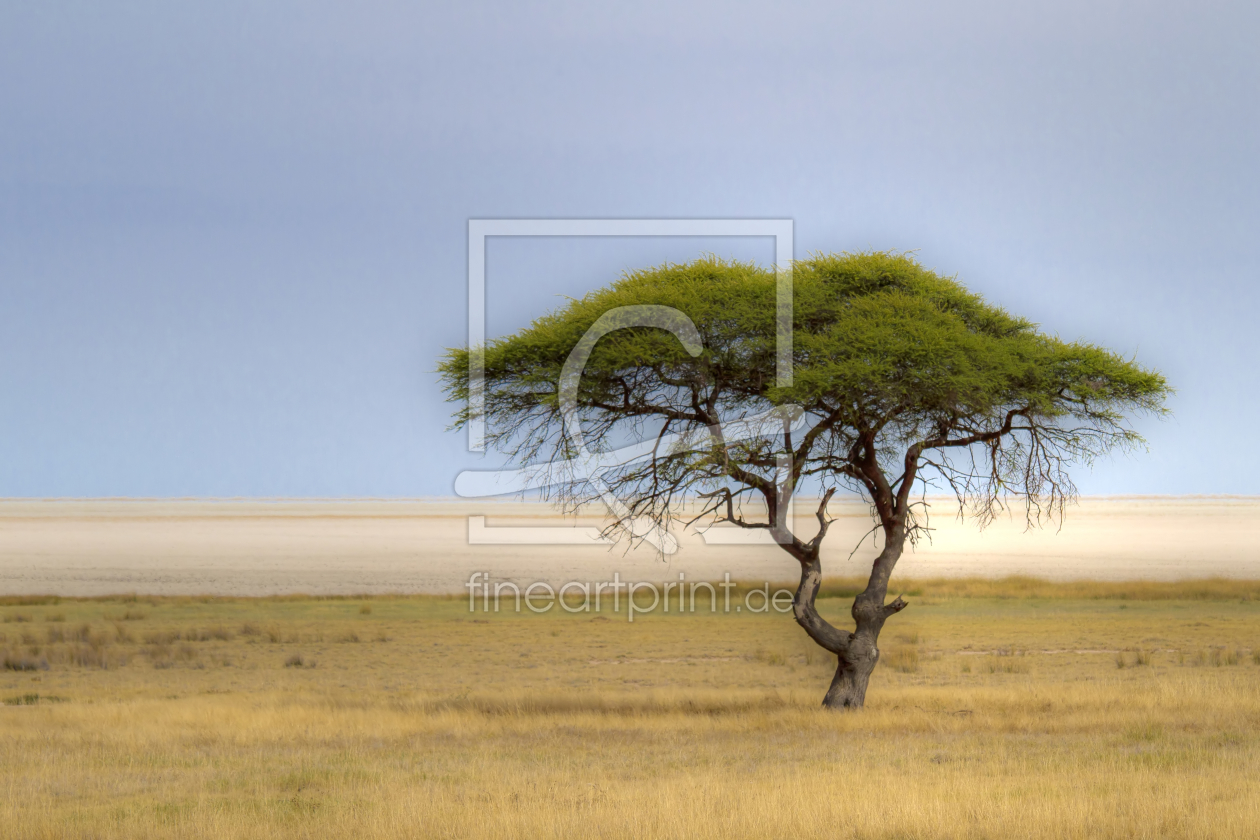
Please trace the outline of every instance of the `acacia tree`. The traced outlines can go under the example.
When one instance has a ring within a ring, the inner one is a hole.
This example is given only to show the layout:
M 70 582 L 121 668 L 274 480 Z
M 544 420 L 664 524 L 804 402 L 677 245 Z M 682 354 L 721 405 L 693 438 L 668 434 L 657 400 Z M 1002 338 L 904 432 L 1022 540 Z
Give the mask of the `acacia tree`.
M 567 510 L 598 500 L 610 490 L 617 497 L 607 530 L 638 541 L 649 535 L 644 523 L 666 529 L 689 501 L 700 500 L 700 514 L 687 522 L 701 528 L 720 522 L 765 531 L 801 565 L 793 617 L 815 642 L 837 657 L 837 668 L 823 705 L 833 708 L 862 707 L 885 621 L 908 606 L 902 598 L 886 603 L 890 577 L 903 550 L 926 531 L 925 487 L 952 489 L 960 516 L 972 516 L 983 526 L 1016 504 L 1030 525 L 1059 518 L 1077 493 L 1066 468 L 1144 442 L 1127 422 L 1134 413 L 1162 414 L 1169 389 L 1162 376 L 1092 344 L 1063 342 L 900 254 L 875 252 L 819 256 L 793 264 L 791 384 L 776 380 L 776 272 L 753 265 L 710 258 L 633 272 L 484 347 L 448 350 L 439 368 L 449 399 L 461 402 L 456 428 L 472 420 L 471 389 L 482 389 L 487 443 L 520 465 L 548 471 L 549 496 Z M 821 549 L 832 521 L 826 508 L 838 489 L 865 497 L 882 542 L 865 587 L 852 604 L 853 629 L 838 628 L 819 615 L 815 603 L 823 575 Z M 808 535 L 789 529 L 784 511 L 802 488 L 822 496 Z M 644 325 L 643 308 L 676 314 L 675 321 Z M 469 377 L 470 353 L 478 353 L 485 370 L 480 384 Z M 615 444 L 630 439 L 644 441 L 629 456 L 618 457 Z M 572 467 L 588 445 L 585 470 Z

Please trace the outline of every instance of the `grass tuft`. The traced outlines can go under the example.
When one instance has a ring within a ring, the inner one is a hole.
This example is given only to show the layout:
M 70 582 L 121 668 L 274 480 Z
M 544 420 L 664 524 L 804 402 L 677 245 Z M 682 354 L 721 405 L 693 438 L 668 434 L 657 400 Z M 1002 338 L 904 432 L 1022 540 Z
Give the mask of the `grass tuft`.
M 8 671 L 23 672 L 43 671 L 49 668 L 47 658 L 7 652 L 3 656 L 2 668 Z
M 209 628 L 197 628 L 185 630 L 181 637 L 186 641 L 203 642 L 215 640 L 222 641 L 230 641 L 234 636 L 231 631 L 221 625 Z
M 993 674 L 1005 673 L 1009 674 L 1026 673 L 1030 670 L 1024 655 L 1012 649 L 997 650 L 993 655 L 983 657 L 983 669 L 986 673 Z
M 918 673 L 920 666 L 920 659 L 919 650 L 915 647 L 899 647 L 891 650 L 881 656 L 880 660 L 896 671 L 903 673 Z
M 127 663 L 126 657 L 115 654 L 98 646 L 80 644 L 69 648 L 67 657 L 69 662 L 74 665 L 87 668 L 97 668 L 105 670 Z
M 52 695 L 41 695 L 37 693 L 30 693 L 3 699 L 3 705 L 8 706 L 26 706 L 37 705 L 41 703 L 63 703 L 68 701 L 68 698 Z

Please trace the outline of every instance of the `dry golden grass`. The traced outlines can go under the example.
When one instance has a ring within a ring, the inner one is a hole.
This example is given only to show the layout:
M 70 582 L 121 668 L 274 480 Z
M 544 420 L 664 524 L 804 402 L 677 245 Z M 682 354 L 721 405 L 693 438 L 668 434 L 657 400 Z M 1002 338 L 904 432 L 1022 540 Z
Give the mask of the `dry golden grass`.
M 1260 612 L 1255 583 L 1200 582 L 1165 591 L 1142 584 L 1056 585 L 1020 582 L 911 582 L 920 594 L 889 625 L 865 712 L 839 715 L 816 708 L 833 667 L 785 615 L 709 615 L 592 615 L 469 614 L 466 598 L 230 599 L 9 599 L 0 610 L 31 618 L 2 626 L 4 656 L 47 661 L 47 670 L 0 670 L 0 835 L 18 837 L 609 837 L 1061 838 L 1255 837 L 1260 813 Z M 835 597 L 821 603 L 823 614 L 840 622 L 848 603 Z
M 962 578 L 894 579 L 891 589 L 902 592 L 908 597 L 926 594 L 937 597 L 1078 600 L 1133 600 L 1138 601 L 1161 600 L 1260 600 L 1260 581 L 1217 578 L 1176 581 L 1075 581 L 1057 582 L 1024 576 L 1011 576 L 1000 578 Z M 820 592 L 825 596 L 853 596 L 865 586 L 865 578 L 834 578 L 827 581 Z

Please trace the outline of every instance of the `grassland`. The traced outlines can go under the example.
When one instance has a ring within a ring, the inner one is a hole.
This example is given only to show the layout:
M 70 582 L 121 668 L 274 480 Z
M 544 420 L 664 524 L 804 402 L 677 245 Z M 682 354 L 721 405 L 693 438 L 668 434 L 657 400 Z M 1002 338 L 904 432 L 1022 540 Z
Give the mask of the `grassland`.
M 1061 584 L 1013 580 L 902 582 L 912 607 L 889 623 L 865 712 L 835 715 L 816 708 L 833 667 L 785 615 L 653 613 L 627 623 L 623 614 L 469 614 L 467 599 L 431 597 L 220 599 L 214 598 L 0 599 L 0 786 L 0 837 L 671 837 L 1004 838 L 1255 837 L 1260 818 L 1260 582 L 1207 581 L 1177 584 Z M 821 603 L 823 614 L 842 622 L 854 581 L 835 581 Z

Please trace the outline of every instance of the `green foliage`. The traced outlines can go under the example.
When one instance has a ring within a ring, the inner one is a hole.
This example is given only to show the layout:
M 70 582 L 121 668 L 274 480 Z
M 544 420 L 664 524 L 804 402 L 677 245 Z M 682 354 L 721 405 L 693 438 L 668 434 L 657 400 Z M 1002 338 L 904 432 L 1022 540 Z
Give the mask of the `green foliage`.
M 790 385 L 775 384 L 775 271 L 749 264 L 710 258 L 636 271 L 535 321 L 530 327 L 477 348 L 449 349 L 438 367 L 449 398 L 462 404 L 455 426 L 469 422 L 469 353 L 482 354 L 488 442 L 521 463 L 569 454 L 561 420 L 558 383 L 566 358 L 597 319 L 615 308 L 648 304 L 675 308 L 695 323 L 705 348 L 695 357 L 667 330 L 641 327 L 621 328 L 598 341 L 583 372 L 576 398 L 588 438 L 609 446 L 629 429 L 646 436 L 667 430 L 687 434 L 685 442 L 655 456 L 649 466 L 627 467 L 612 480 L 638 514 L 662 518 L 672 494 L 735 487 L 737 493 L 791 493 L 809 475 L 824 486 L 847 485 L 867 494 L 883 514 L 906 516 L 905 488 L 930 476 L 947 483 L 982 516 L 991 515 L 1008 492 L 1061 505 L 1074 490 L 1063 466 L 1142 440 L 1125 422 L 1132 412 L 1161 413 L 1169 389 L 1161 375 L 1095 345 L 1059 340 L 900 253 L 819 254 L 793 267 L 793 378 Z M 711 431 L 720 423 L 786 404 L 804 408 L 809 428 L 793 436 L 732 444 Z M 774 456 L 786 452 L 796 459 L 786 488 L 774 477 Z M 579 502 L 582 492 L 571 486 L 567 498 Z
M 795 384 L 779 396 L 803 404 L 831 402 L 838 394 L 926 415 L 984 413 L 1012 405 L 1031 405 L 1037 412 L 1058 413 L 1068 410 L 1064 397 L 1096 402 L 1131 401 L 1153 409 L 1165 387 L 1162 378 L 1099 348 L 1081 343 L 1069 344 L 1039 333 L 1033 324 L 989 304 L 953 280 L 937 276 L 906 257 L 879 253 L 820 257 L 798 264 L 795 270 L 797 367 Z

